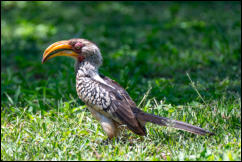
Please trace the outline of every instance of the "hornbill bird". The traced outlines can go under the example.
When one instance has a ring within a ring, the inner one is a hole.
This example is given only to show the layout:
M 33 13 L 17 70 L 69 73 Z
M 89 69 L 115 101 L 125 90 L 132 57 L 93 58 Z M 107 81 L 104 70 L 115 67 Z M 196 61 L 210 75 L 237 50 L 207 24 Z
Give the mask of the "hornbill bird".
M 202 135 L 212 135 L 213 133 L 196 126 L 191 125 L 187 123 L 170 119 L 168 118 L 146 113 L 138 108 L 134 102 L 125 90 L 117 83 L 111 79 L 105 76 L 99 74 L 98 70 L 102 63 L 102 56 L 99 48 L 93 43 L 85 39 L 71 39 L 69 40 L 59 41 L 50 45 L 44 52 L 43 56 L 42 63 L 46 62 L 48 60 L 57 56 L 69 56 L 76 59 L 75 72 L 76 70 L 76 90 L 79 97 L 87 106 L 89 110 L 96 119 L 100 122 L 103 129 L 106 133 L 110 139 L 114 137 L 118 136 L 121 129 L 121 125 L 126 125 L 128 129 L 137 134 L 143 136 L 147 134 L 146 132 L 145 123 L 149 122 L 163 126 L 168 126 L 187 131 L 195 134 Z

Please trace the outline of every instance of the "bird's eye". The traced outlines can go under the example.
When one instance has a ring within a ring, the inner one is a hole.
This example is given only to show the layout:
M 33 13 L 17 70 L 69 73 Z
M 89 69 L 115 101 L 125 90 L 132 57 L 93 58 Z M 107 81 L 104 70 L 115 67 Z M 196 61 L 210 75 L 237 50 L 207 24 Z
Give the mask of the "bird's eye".
M 74 47 L 76 50 L 80 50 L 84 45 L 82 43 L 78 42 L 74 45 Z

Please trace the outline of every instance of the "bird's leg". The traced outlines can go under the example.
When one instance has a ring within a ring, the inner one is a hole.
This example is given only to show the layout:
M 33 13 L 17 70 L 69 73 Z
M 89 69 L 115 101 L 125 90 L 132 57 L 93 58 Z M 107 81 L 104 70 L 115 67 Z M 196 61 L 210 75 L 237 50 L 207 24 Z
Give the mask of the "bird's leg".
M 113 139 L 111 138 L 116 137 L 118 136 L 120 132 L 119 125 L 118 123 L 109 118 L 108 118 L 99 112 L 94 109 L 90 107 L 88 107 L 89 110 L 95 118 L 99 121 L 100 121 L 100 123 L 103 129 L 108 136 L 109 139 Z

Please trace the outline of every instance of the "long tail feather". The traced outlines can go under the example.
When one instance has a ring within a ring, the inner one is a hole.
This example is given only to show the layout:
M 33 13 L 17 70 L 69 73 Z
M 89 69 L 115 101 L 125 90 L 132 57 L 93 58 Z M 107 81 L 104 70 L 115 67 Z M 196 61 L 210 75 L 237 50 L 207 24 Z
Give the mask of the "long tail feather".
M 136 116 L 138 120 L 142 121 L 149 122 L 163 126 L 167 126 L 172 127 L 183 130 L 196 134 L 201 135 L 214 135 L 214 133 L 208 131 L 196 126 L 194 126 L 190 124 L 184 122 L 173 120 L 165 117 L 161 117 L 156 115 L 149 114 L 144 112 L 139 111 L 141 112 L 136 113 Z

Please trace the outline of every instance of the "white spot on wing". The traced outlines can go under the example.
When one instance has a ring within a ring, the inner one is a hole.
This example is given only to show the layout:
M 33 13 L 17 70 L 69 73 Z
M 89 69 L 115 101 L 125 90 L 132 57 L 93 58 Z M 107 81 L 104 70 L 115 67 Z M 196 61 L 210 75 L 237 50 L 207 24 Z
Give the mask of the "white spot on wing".
M 112 88 L 115 89 L 115 88 L 105 82 L 99 75 L 96 75 L 92 78 L 94 79 Z

